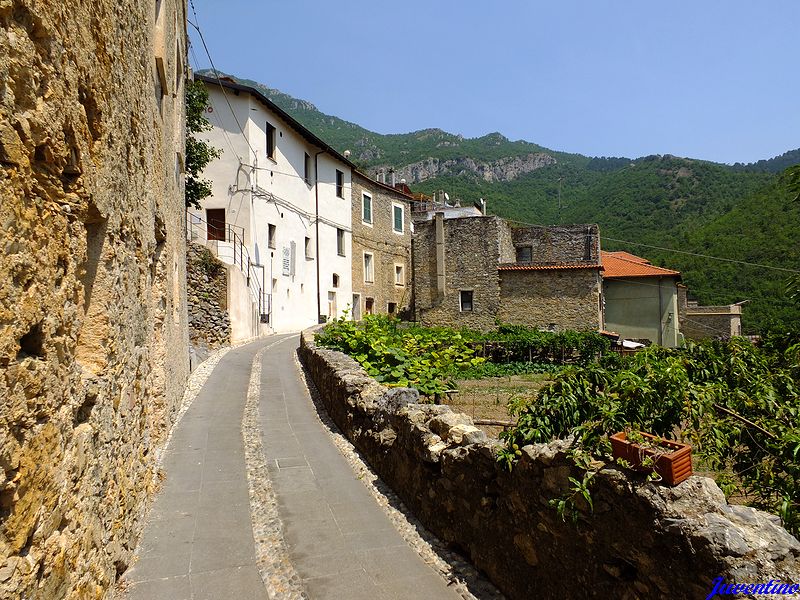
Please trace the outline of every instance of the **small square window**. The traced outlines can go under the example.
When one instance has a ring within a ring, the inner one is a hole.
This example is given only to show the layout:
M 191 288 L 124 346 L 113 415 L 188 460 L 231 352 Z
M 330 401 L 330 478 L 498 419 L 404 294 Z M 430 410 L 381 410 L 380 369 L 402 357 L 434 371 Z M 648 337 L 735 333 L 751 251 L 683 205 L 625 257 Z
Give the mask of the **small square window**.
M 345 231 L 342 229 L 337 229 L 337 252 L 339 256 L 345 256 Z
M 404 229 L 404 211 L 402 206 L 398 205 L 393 205 L 393 231 L 397 233 L 403 233 Z
M 364 279 L 365 283 L 374 283 L 374 263 L 373 254 L 369 253 L 364 253 Z
M 395 265 L 395 285 L 400 286 L 405 286 L 404 269 L 404 265 Z
M 397 310 L 397 304 L 393 302 L 389 302 L 387 306 L 387 314 L 392 315 L 396 314 Z
M 532 262 L 532 246 L 520 246 L 516 248 L 516 262 Z
M 274 160 L 275 156 L 276 146 L 276 128 L 268 122 L 266 124 L 266 151 L 267 157 Z
M 460 290 L 460 310 L 463 312 L 473 312 L 473 290 Z
M 340 198 L 344 198 L 344 174 L 341 170 L 336 170 L 336 196 Z
M 365 223 L 372 224 L 372 198 L 367 194 L 363 194 L 362 211 L 362 221 Z
M 268 244 L 269 248 L 276 248 L 276 226 L 272 224 L 268 224 Z

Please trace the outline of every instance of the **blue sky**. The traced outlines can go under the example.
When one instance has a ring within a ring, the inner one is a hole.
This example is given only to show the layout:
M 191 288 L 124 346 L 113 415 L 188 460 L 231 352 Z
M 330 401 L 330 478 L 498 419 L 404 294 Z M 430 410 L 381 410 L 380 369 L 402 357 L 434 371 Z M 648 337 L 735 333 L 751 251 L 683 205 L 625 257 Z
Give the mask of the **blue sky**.
M 381 133 L 403 133 L 433 126 L 473 138 L 497 130 L 511 139 L 524 139 L 554 149 L 593 155 L 633 157 L 667 153 L 722 162 L 750 162 L 800 147 L 800 65 L 797 43 L 800 3 L 796 0 L 743 1 L 733 0 L 616 1 L 612 0 L 499 0 L 492 2 L 441 0 L 390 2 L 383 0 L 293 1 L 194 0 L 199 23 L 217 69 L 255 80 L 315 104 L 319 109 Z M 193 68 L 209 67 L 204 51 L 192 27 Z

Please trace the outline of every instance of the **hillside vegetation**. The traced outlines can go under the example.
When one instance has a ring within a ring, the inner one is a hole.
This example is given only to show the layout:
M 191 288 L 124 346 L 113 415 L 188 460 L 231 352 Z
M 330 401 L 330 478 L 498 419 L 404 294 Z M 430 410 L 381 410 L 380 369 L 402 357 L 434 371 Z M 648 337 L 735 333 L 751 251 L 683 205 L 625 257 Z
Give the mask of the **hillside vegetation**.
M 794 202 L 778 182 L 783 169 L 800 162 L 800 148 L 753 164 L 726 165 L 671 156 L 656 155 L 634 159 L 622 157 L 590 157 L 551 150 L 526 141 L 512 141 L 497 132 L 471 139 L 433 128 L 405 134 L 383 135 L 318 111 L 314 105 L 247 79 L 234 78 L 243 84 L 255 87 L 338 150 L 349 149 L 356 164 L 368 173 L 391 166 L 399 169 L 415 190 L 428 193 L 441 189 L 469 204 L 481 197 L 486 198 L 490 212 L 519 222 L 541 224 L 598 222 L 605 249 L 625 249 L 662 265 L 680 270 L 692 296 L 705 304 L 745 301 L 745 332 L 756 333 L 772 322 L 800 322 L 800 306 L 785 296 L 787 273 L 649 248 L 654 246 L 792 269 L 800 268 L 800 203 Z M 556 160 L 530 171 L 508 171 L 507 176 L 486 180 L 487 164 L 501 173 L 508 158 L 523 158 L 541 152 Z M 410 168 L 422 162 L 442 163 L 450 161 L 440 175 L 430 177 L 431 170 Z

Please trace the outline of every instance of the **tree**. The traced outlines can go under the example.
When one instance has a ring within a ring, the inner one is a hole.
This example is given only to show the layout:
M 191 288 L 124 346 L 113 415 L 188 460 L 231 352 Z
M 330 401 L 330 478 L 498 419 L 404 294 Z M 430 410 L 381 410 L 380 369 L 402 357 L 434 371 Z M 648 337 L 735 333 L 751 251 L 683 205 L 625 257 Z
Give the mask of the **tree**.
M 204 84 L 198 80 L 187 83 L 185 91 L 187 132 L 185 154 L 185 168 L 186 172 L 185 189 L 185 201 L 187 207 L 200 208 L 200 201 L 212 194 L 211 181 L 206 179 L 201 179 L 200 175 L 209 162 L 221 155 L 221 150 L 215 148 L 208 143 L 196 138 L 194 134 L 210 130 L 211 125 L 204 115 L 209 99 L 208 92 Z
M 785 170 L 782 177 L 786 188 L 792 196 L 794 202 L 800 202 L 800 165 L 796 165 Z M 789 279 L 786 287 L 787 295 L 800 305 L 800 275 L 795 275 Z

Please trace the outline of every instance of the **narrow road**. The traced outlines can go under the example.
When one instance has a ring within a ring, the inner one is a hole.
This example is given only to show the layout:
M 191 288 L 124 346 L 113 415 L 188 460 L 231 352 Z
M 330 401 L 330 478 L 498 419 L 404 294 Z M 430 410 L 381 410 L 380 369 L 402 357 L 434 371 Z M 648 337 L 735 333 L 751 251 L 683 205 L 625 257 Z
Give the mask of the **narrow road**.
M 251 515 L 242 425 L 253 358 L 263 349 L 258 397 L 262 448 L 291 566 L 299 577 L 307 598 L 339 600 L 425 599 L 454 599 L 460 597 L 409 547 L 337 449 L 321 422 L 294 363 L 298 335 L 273 336 L 232 350 L 223 357 L 177 427 L 164 461 L 165 481 L 149 515 L 134 567 L 126 575 L 129 600 L 266 599 L 270 596 L 259 572 Z

